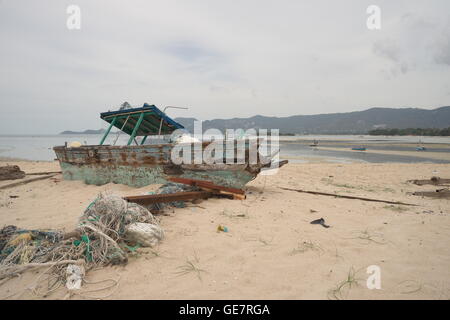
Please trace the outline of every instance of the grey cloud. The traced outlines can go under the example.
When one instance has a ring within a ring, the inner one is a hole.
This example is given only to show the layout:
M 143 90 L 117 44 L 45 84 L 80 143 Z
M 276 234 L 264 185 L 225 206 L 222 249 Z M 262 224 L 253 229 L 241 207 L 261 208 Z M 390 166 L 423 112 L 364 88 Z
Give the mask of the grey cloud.
M 389 38 L 384 40 L 376 41 L 373 45 L 372 49 L 375 54 L 379 56 L 387 59 L 392 62 L 392 67 L 389 69 L 393 76 L 400 74 L 406 74 L 410 69 L 407 62 L 402 60 L 402 56 L 401 51 L 397 43 Z
M 198 75 L 209 81 L 219 81 L 232 82 L 237 81 L 239 77 L 235 73 L 226 54 L 210 46 L 202 44 L 192 40 L 175 40 L 168 43 L 165 43 L 160 46 L 163 53 L 176 59 L 180 62 L 179 69 L 187 71 Z
M 450 19 L 450 2 L 446 0 L 412 0 L 404 1 L 376 0 L 382 11 L 382 30 L 368 31 L 365 24 L 367 4 L 359 0 L 314 2 L 291 0 L 264 2 L 254 0 L 239 2 L 212 0 L 179 1 L 167 0 L 98 1 L 82 0 L 48 0 L 32 1 L 0 0 L 0 114 L 3 119 L 0 134 L 23 133 L 55 133 L 66 129 L 81 130 L 103 126 L 98 114 L 126 100 L 135 106 L 147 102 L 160 106 L 171 105 L 190 106 L 189 111 L 172 109 L 170 116 L 191 116 L 201 119 L 243 117 L 257 114 L 276 116 L 352 111 L 373 105 L 392 107 L 410 105 L 416 107 L 431 107 L 430 102 L 448 104 L 447 90 L 442 83 L 442 78 L 450 78 L 448 33 L 442 31 Z M 81 7 L 82 25 L 80 31 L 70 31 L 66 29 L 67 8 L 72 3 Z M 423 90 L 410 90 L 418 86 Z
M 444 37 L 443 41 L 436 45 L 436 53 L 434 58 L 436 63 L 450 66 L 450 32 Z
M 205 60 L 210 59 L 218 60 L 222 58 L 221 54 L 207 47 L 191 41 L 175 41 L 170 43 L 163 46 L 163 50 L 167 53 L 176 57 L 186 62 L 197 62 L 201 60 Z
M 407 73 L 411 71 L 425 70 L 431 68 L 433 64 L 450 64 L 450 32 L 443 31 L 446 26 L 445 19 L 440 19 L 432 20 L 429 16 L 422 17 L 420 12 L 407 13 L 391 23 L 388 36 L 378 39 L 373 43 L 372 52 L 377 56 L 391 63 L 389 68 L 391 75 L 395 76 Z
M 375 54 L 382 57 L 392 60 L 394 62 L 399 62 L 399 56 L 400 54 L 398 46 L 395 42 L 395 41 L 388 39 L 384 39 L 386 40 L 380 40 L 375 42 L 372 49 Z

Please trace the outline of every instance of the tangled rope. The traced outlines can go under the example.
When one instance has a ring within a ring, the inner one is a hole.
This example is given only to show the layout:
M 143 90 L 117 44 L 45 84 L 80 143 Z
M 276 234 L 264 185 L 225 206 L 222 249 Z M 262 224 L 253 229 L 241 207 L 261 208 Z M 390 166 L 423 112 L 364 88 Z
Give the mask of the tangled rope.
M 97 267 L 102 267 L 112 264 L 122 264 L 128 262 L 129 245 L 142 245 L 135 240 L 151 238 L 150 244 L 155 244 L 163 238 L 163 232 L 157 220 L 146 208 L 134 203 L 128 203 L 119 196 L 101 193 L 88 207 L 80 218 L 75 232 L 69 233 L 69 238 L 61 230 L 32 230 L 20 229 L 15 226 L 6 226 L 0 230 L 0 285 L 12 278 L 28 270 L 36 268 L 46 268 L 28 288 L 37 296 L 44 296 L 64 285 L 67 279 L 66 268 L 70 265 L 82 265 L 87 271 Z M 136 237 L 136 226 L 140 224 L 149 225 L 151 232 L 143 237 Z

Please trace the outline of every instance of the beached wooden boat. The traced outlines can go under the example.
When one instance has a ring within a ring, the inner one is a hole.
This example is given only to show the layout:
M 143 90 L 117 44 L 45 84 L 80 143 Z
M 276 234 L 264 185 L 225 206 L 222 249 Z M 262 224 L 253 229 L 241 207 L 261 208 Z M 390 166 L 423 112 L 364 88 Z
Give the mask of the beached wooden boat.
M 211 181 L 218 185 L 240 188 L 257 176 L 263 168 L 271 166 L 271 157 L 265 157 L 258 155 L 256 163 L 250 163 L 249 158 L 251 143 L 247 141 L 245 145 L 245 160 L 241 163 L 226 161 L 224 152 L 224 163 L 209 164 L 204 161 L 200 163 L 175 164 L 170 157 L 175 143 L 153 144 L 144 144 L 148 135 L 164 135 L 171 134 L 174 130 L 184 128 L 153 105 L 144 104 L 144 107 L 101 113 L 101 118 L 111 124 L 98 145 L 83 145 L 78 147 L 62 146 L 53 147 L 61 167 L 64 179 L 69 180 L 81 180 L 88 184 L 102 185 L 110 182 L 140 187 L 156 183 L 166 183 L 169 177 L 179 177 Z M 104 145 L 105 140 L 113 126 L 130 135 L 127 146 Z M 190 144 L 193 160 L 195 153 L 203 152 L 210 142 L 199 142 Z M 136 137 L 142 137 L 139 145 Z M 281 161 L 280 166 L 288 162 Z M 258 142 L 256 148 L 260 148 Z M 237 155 L 237 149 L 233 154 Z M 131 145 L 134 141 L 135 145 Z

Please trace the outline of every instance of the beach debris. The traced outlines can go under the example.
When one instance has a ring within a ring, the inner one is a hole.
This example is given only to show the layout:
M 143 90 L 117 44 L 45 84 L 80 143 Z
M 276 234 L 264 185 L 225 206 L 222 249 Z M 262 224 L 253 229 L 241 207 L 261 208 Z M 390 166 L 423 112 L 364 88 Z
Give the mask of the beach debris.
M 384 203 L 401 205 L 414 206 L 418 206 L 417 204 L 413 204 L 400 202 L 396 201 L 391 201 L 361 197 L 344 195 L 337 195 L 339 194 L 320 192 L 316 191 L 312 191 L 297 189 L 288 188 L 284 187 L 277 187 L 284 190 L 285 190 L 311 194 L 317 195 L 330 196 L 337 198 L 351 199 L 358 200 L 373 202 L 379 202 Z
M 168 182 L 157 189 L 156 194 L 164 196 L 179 193 L 193 192 L 200 191 L 198 188 L 182 184 L 172 182 Z M 179 200 L 173 199 L 169 202 L 166 201 L 157 203 L 152 206 L 151 211 L 163 211 L 167 207 L 172 207 L 183 208 L 186 206 L 184 200 Z M 200 198 L 204 198 L 201 195 Z
M 6 166 L 0 166 L 0 181 L 3 180 L 13 180 L 20 179 L 24 178 L 26 174 L 25 173 L 24 171 L 21 171 L 20 167 L 16 165 L 8 165 Z
M 169 204 L 173 203 L 177 203 L 199 199 L 206 199 L 213 195 L 209 192 L 201 191 L 194 191 L 190 192 L 179 192 L 171 194 L 155 194 L 132 196 L 127 196 L 123 198 L 129 202 L 137 203 L 144 206 L 167 203 Z
M 123 198 L 124 200 L 142 205 L 148 207 L 151 212 L 155 214 L 163 212 L 164 208 L 168 206 L 181 208 L 185 207 L 185 201 L 191 201 L 194 203 L 215 196 L 226 197 L 232 199 L 245 199 L 245 192 L 244 190 L 216 185 L 208 181 L 180 178 L 170 178 L 169 180 L 173 181 L 162 186 L 153 194 L 133 196 L 127 196 Z
M 112 264 L 122 264 L 128 262 L 128 244 L 137 244 L 141 246 L 154 245 L 163 239 L 163 231 L 155 217 L 145 208 L 137 204 L 127 202 L 118 195 L 101 193 L 87 208 L 81 216 L 78 225 L 74 231 L 66 233 L 60 230 L 31 230 L 21 229 L 15 226 L 6 226 L 0 230 L 0 280 L 12 278 L 30 269 L 46 267 L 47 271 L 39 276 L 36 283 L 47 280 L 47 285 L 35 285 L 32 291 L 35 295 L 42 296 L 63 286 L 76 289 L 81 286 L 85 272 L 97 267 L 101 267 Z M 76 264 L 79 268 L 69 267 Z M 36 288 L 45 291 L 40 293 Z
M 66 269 L 66 285 L 67 289 L 72 290 L 77 290 L 81 289 L 81 287 L 85 274 L 85 270 L 83 265 L 69 264 Z
M 191 201 L 197 199 L 206 199 L 213 195 L 209 192 L 201 191 L 198 188 L 176 183 L 170 182 L 160 187 L 155 193 L 145 195 L 129 196 L 124 197 L 124 200 L 146 206 L 153 214 L 161 213 L 167 207 L 176 207 L 181 208 L 185 207 L 185 201 Z
M 106 244 L 110 244 L 105 249 L 110 249 L 112 252 L 107 256 L 113 258 L 113 264 L 126 262 L 126 254 L 119 244 L 127 241 L 130 236 L 132 236 L 132 242 L 146 247 L 150 243 L 156 243 L 163 238 L 163 232 L 157 220 L 146 208 L 135 203 L 130 203 L 126 201 L 119 196 L 115 195 L 100 194 L 94 202 L 90 204 L 84 214 L 80 219 L 80 225 L 77 229 L 84 235 L 88 235 L 97 230 L 102 233 Z M 144 242 L 138 242 L 141 237 Z
M 27 184 L 31 182 L 47 179 L 51 178 L 56 175 L 58 174 L 56 173 L 54 174 L 49 174 L 45 176 L 38 177 L 24 180 L 17 182 L 1 186 L 0 185 L 0 190 L 6 189 L 22 185 Z
M 329 228 L 330 226 L 325 224 L 325 220 L 322 218 L 318 219 L 317 219 L 310 222 L 310 224 L 317 224 L 321 225 L 326 228 Z
M 60 174 L 63 172 L 59 171 L 48 171 L 44 172 L 38 172 L 28 173 L 27 171 L 26 175 L 41 175 L 56 174 Z
M 176 177 L 172 177 L 168 179 L 174 182 L 188 185 L 197 187 L 205 191 L 213 192 L 211 193 L 229 196 L 235 199 L 243 200 L 246 198 L 244 190 L 235 188 L 228 187 L 217 185 L 210 181 L 182 178 Z
M 228 228 L 226 226 L 220 225 L 217 227 L 217 232 L 228 232 Z
M 420 179 L 412 180 L 408 180 L 407 182 L 422 186 L 423 185 L 445 185 L 450 184 L 450 179 L 444 179 L 437 176 L 434 176 L 429 179 L 419 180 Z
M 21 233 L 11 239 L 5 246 L 12 247 L 19 245 L 21 243 L 26 243 L 32 240 L 32 237 L 31 232 L 27 232 L 25 233 Z
M 444 188 L 442 189 L 438 189 L 434 191 L 423 191 L 413 192 L 412 195 L 425 197 L 438 198 L 450 198 L 450 191 L 448 188 Z
M 21 229 L 13 225 L 9 225 L 0 229 L 0 279 L 4 278 L 2 273 L 11 266 L 15 264 L 24 264 L 30 262 L 40 261 L 42 257 L 42 252 L 37 244 L 52 246 L 56 243 L 63 239 L 62 232 L 54 230 L 33 230 Z
M 136 222 L 131 224 L 126 227 L 125 238 L 128 242 L 133 242 L 138 244 L 144 247 L 152 247 L 156 245 L 160 241 L 164 238 L 164 233 L 161 227 L 155 224 L 143 223 Z

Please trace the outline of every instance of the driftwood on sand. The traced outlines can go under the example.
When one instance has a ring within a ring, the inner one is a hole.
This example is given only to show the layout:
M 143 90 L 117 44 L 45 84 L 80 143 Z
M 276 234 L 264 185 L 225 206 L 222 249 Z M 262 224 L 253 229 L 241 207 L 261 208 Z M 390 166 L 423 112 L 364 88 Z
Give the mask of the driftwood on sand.
M 421 180 L 422 179 L 411 180 L 406 181 L 417 185 L 446 185 L 450 184 L 450 179 L 446 179 L 435 176 L 429 179 L 425 179 Z
M 413 204 L 394 201 L 391 201 L 361 197 L 353 196 L 341 195 L 330 193 L 321 192 L 304 190 L 298 189 L 294 189 L 282 187 L 278 187 L 281 189 L 285 190 L 311 194 L 317 195 L 330 196 L 338 198 L 353 199 L 365 201 L 376 202 L 377 202 L 400 205 L 413 206 L 419 206 L 415 204 Z
M 40 172 L 26 173 L 26 175 L 42 175 L 55 174 L 59 174 L 63 172 L 61 171 L 47 171 L 45 172 Z
M 28 179 L 13 183 L 1 186 L 0 185 L 0 190 L 6 189 L 29 183 L 32 182 L 47 179 L 53 177 L 59 173 L 55 173 L 53 174 L 49 174 L 44 176 Z
M 436 198 L 450 198 L 450 190 L 445 188 L 443 189 L 438 189 L 434 191 L 420 191 L 412 193 L 413 195 L 418 196 Z
M 0 166 L 0 180 L 12 180 L 21 179 L 25 177 L 25 172 L 20 170 L 20 167 L 16 165 L 9 165 L 5 166 Z

